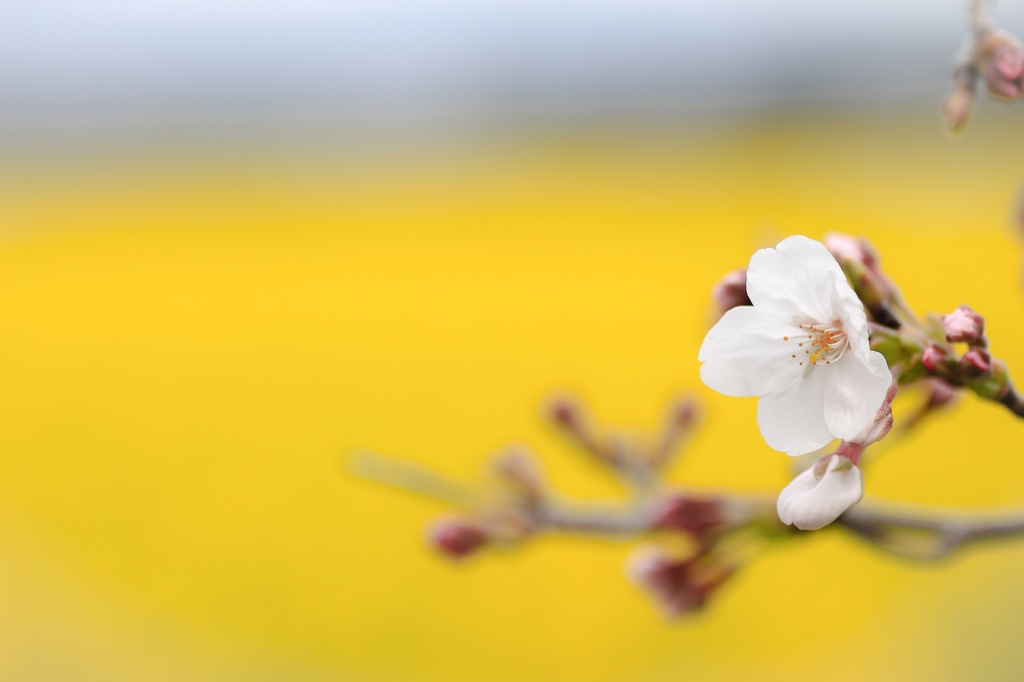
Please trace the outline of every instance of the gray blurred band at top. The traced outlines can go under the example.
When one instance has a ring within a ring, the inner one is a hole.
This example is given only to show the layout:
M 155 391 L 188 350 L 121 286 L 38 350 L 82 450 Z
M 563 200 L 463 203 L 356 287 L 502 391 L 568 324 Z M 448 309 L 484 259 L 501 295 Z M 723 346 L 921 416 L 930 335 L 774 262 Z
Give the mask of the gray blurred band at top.
M 184 121 L 199 125 L 249 121 L 288 124 L 305 121 L 328 121 L 345 125 L 423 120 L 454 121 L 624 116 L 654 112 L 703 113 L 811 102 L 855 104 L 940 97 L 964 28 L 964 3 L 952 0 L 825 2 L 821 0 L 709 0 L 705 2 L 654 0 L 487 0 L 250 1 L 133 2 L 56 0 L 17 0 L 0 4 L 0 127 L 11 130 L 65 126 L 85 128 L 145 123 L 168 125 Z M 1006 1 L 996 6 L 997 21 L 1024 34 L 1024 6 Z

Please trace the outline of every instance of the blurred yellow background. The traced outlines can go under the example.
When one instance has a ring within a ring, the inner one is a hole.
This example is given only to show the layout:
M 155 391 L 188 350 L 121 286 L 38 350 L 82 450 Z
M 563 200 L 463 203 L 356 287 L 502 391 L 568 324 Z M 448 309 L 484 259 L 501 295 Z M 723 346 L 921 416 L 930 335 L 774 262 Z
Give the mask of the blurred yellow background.
M 250 143 L 88 150 L 38 157 L 8 156 L 0 207 L 0 680 L 800 680 L 1013 679 L 1024 661 L 1017 641 L 1024 601 L 1019 579 L 1024 541 L 976 547 L 934 566 L 890 559 L 841 532 L 818 532 L 776 548 L 745 569 L 700 616 L 667 625 L 622 574 L 630 544 L 554 536 L 453 566 L 425 549 L 421 530 L 442 506 L 350 476 L 344 462 L 358 448 L 404 457 L 458 477 L 476 478 L 488 454 L 514 441 L 537 449 L 559 491 L 586 499 L 611 499 L 623 494 L 542 423 L 538 409 L 555 390 L 585 398 L 601 422 L 641 430 L 652 427 L 671 394 L 694 390 L 707 402 L 705 425 L 671 478 L 678 483 L 777 492 L 788 481 L 787 459 L 763 445 L 754 422 L 754 401 L 723 398 L 700 386 L 696 354 L 709 320 L 709 290 L 719 276 L 785 235 L 843 231 L 868 237 L 916 310 L 946 312 L 965 302 L 986 315 L 993 349 L 1024 382 L 1020 250 L 1007 221 L 1022 170 L 1012 114 L 987 113 L 963 141 L 950 142 L 927 109 L 903 116 L 851 117 L 825 111 L 698 129 L 682 126 L 526 130 L 454 144 L 372 146 L 341 139 L 301 150 Z M 865 474 L 869 497 L 960 507 L 1024 507 L 1024 463 L 1014 450 L 1022 427 L 1004 409 L 966 397 L 957 409 L 887 447 Z

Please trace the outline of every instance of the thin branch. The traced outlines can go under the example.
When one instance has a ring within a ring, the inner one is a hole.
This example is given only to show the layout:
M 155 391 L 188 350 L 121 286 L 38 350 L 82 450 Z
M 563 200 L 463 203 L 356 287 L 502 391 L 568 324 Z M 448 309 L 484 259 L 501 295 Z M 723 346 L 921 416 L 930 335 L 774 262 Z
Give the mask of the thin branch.
M 400 489 L 437 501 L 461 508 L 469 508 L 477 502 L 478 495 L 470 486 L 438 473 L 430 468 L 401 459 L 387 457 L 368 451 L 361 451 L 354 454 L 348 461 L 348 471 L 355 476 L 387 486 Z
M 868 501 L 848 510 L 835 524 L 854 533 L 876 548 L 902 557 L 923 560 L 940 559 L 965 546 L 983 540 L 1024 536 L 1024 509 L 995 514 L 973 515 L 965 511 L 905 505 L 897 506 Z M 547 493 L 519 512 L 528 516 L 531 534 L 542 532 L 557 532 L 615 539 L 637 538 L 655 530 L 655 508 L 651 503 L 621 504 L 586 504 L 573 502 Z M 366 452 L 352 458 L 350 469 L 354 475 L 468 509 L 479 499 L 468 487 L 415 464 Z M 687 489 L 679 494 L 718 499 L 731 513 L 730 524 L 736 528 L 755 520 L 777 525 L 780 531 L 789 531 L 776 519 L 770 495 L 757 493 L 727 493 Z
M 996 515 L 974 515 L 954 510 L 943 510 L 904 506 L 897 508 L 868 503 L 854 508 L 845 513 L 838 522 L 880 549 L 905 557 L 923 560 L 939 559 L 969 544 L 983 540 L 1020 536 L 1024 536 L 1024 511 L 1017 510 Z
M 968 16 L 970 29 L 976 34 L 994 29 L 994 21 L 992 15 L 993 8 L 995 3 L 994 0 L 972 0 L 969 4 Z
M 595 536 L 633 538 L 651 530 L 652 522 L 651 508 L 643 506 L 579 505 L 547 498 L 535 511 L 535 520 L 538 529 Z

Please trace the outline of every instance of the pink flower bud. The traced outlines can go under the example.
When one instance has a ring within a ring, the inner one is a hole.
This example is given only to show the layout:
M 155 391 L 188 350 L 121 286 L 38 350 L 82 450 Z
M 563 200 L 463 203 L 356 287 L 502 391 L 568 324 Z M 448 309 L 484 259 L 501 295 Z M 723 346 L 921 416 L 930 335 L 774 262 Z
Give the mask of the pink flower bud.
M 427 530 L 427 541 L 435 549 L 451 558 L 458 559 L 464 558 L 478 549 L 488 541 L 488 536 L 482 528 L 466 520 L 454 517 L 450 517 L 437 520 Z
M 922 357 L 922 365 L 931 372 L 936 372 L 941 370 L 946 359 L 946 354 L 938 347 L 934 345 L 929 345 L 924 350 Z
M 949 133 L 954 134 L 961 132 L 969 119 L 974 99 L 974 77 L 958 78 L 943 102 L 942 117 Z
M 735 307 L 752 305 L 746 290 L 746 269 L 738 269 L 727 274 L 713 287 L 712 294 L 719 316 Z
M 699 498 L 683 493 L 677 493 L 659 500 L 656 505 L 652 521 L 653 528 L 677 530 L 699 536 L 724 523 L 722 501 L 716 498 Z
M 581 422 L 581 416 L 577 405 L 566 399 L 559 399 L 551 404 L 549 411 L 550 417 L 555 423 L 564 428 L 571 430 L 575 430 Z
M 1002 32 L 990 34 L 982 43 L 979 52 L 979 68 L 989 90 L 992 94 L 1014 100 L 1024 92 L 1022 81 L 1024 74 L 1024 54 L 1019 43 L 1010 35 Z
M 959 365 L 962 372 L 967 379 L 975 379 L 983 376 L 991 372 L 992 367 L 990 354 L 985 350 L 976 348 L 972 348 L 965 353 L 961 359 Z
M 870 243 L 865 240 L 838 233 L 829 233 L 824 238 L 824 242 L 829 251 L 842 268 L 858 296 L 873 315 L 880 315 L 880 306 L 891 299 L 896 289 L 881 270 L 879 258 Z
M 614 453 L 607 444 L 606 439 L 601 438 L 590 425 L 586 412 L 579 403 L 568 397 L 562 397 L 551 402 L 547 410 L 548 416 L 555 426 L 559 428 L 598 461 L 607 464 L 613 459 Z
M 879 260 L 873 248 L 866 240 L 839 233 L 827 233 L 822 241 L 836 260 L 841 263 L 846 258 L 860 263 L 873 272 L 879 272 L 878 265 Z
M 942 317 L 947 340 L 954 342 L 965 342 L 973 346 L 978 345 L 982 346 L 986 345 L 984 334 L 984 318 L 965 305 L 961 305 L 950 314 Z
M 675 427 L 684 428 L 690 426 L 694 423 L 698 414 L 698 407 L 696 403 L 693 399 L 679 401 L 673 406 L 669 415 L 669 420 Z
M 640 547 L 631 558 L 627 568 L 627 574 L 631 581 L 651 596 L 667 616 L 676 617 L 701 609 L 716 589 L 732 574 L 732 570 L 715 564 L 709 560 L 700 558 L 678 559 L 666 555 L 657 546 Z

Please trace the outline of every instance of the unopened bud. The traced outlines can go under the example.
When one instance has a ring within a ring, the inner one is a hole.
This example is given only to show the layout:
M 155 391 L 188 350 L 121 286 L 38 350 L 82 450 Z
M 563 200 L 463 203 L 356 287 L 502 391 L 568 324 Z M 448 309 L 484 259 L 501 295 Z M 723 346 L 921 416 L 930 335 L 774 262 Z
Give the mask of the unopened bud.
M 880 269 L 880 261 L 872 246 L 865 240 L 838 233 L 829 233 L 824 238 L 824 243 L 841 267 L 858 297 L 876 320 L 887 324 L 891 316 L 886 307 L 891 300 L 895 291 L 895 287 Z
M 858 467 L 845 457 L 837 455 L 827 455 L 819 460 L 814 466 L 798 475 L 780 494 L 777 503 L 777 510 L 780 520 L 787 525 L 793 525 L 802 530 L 817 530 L 831 523 L 848 509 L 859 502 L 864 492 L 862 473 Z
M 558 425 L 564 428 L 571 430 L 577 429 L 581 421 L 581 416 L 578 406 L 574 403 L 567 399 L 559 399 L 551 403 L 549 410 L 550 418 Z
M 697 403 L 692 398 L 679 401 L 672 406 L 667 419 L 675 426 L 679 428 L 684 428 L 692 425 L 695 421 L 699 411 Z
M 945 354 L 937 347 L 933 345 L 930 345 L 925 348 L 922 357 L 922 363 L 927 370 L 931 371 L 935 371 L 941 366 L 945 359 Z
M 450 517 L 437 520 L 427 530 L 427 541 L 436 550 L 454 559 L 461 559 L 476 551 L 488 541 L 488 534 L 479 526 L 466 520 L 455 517 Z
M 718 565 L 708 558 L 677 559 L 666 555 L 659 547 L 647 546 L 635 551 L 627 566 L 627 577 L 650 596 L 668 617 L 677 617 L 701 609 L 717 588 L 733 573 L 732 569 Z
M 986 343 L 984 335 L 984 318 L 965 305 L 961 305 L 949 315 L 945 315 L 942 319 L 947 340 L 951 342 L 965 342 L 971 345 L 984 347 Z
M 1024 53 L 1019 42 L 1010 34 L 1003 32 L 991 32 L 980 41 L 977 52 L 978 67 L 988 89 L 992 94 L 1012 100 L 1024 93 L 1024 84 L 1021 79 L 1024 75 Z
M 990 373 L 992 368 L 992 360 L 990 355 L 987 351 L 977 348 L 972 348 L 966 352 L 960 360 L 959 367 L 964 377 L 969 380 L 977 379 Z
M 724 276 L 712 289 L 712 295 L 719 317 L 734 307 L 752 305 L 746 290 L 746 269 L 737 269 Z
M 554 424 L 570 437 L 581 447 L 599 461 L 607 463 L 612 456 L 607 445 L 592 428 L 584 410 L 577 402 L 567 397 L 562 397 L 551 402 L 547 410 L 548 416 Z
M 840 263 L 847 259 L 861 263 L 868 269 L 875 272 L 879 272 L 879 260 L 877 254 L 871 245 L 866 240 L 839 233 L 828 233 L 823 237 L 823 242 L 835 259 Z
M 942 116 L 948 132 L 954 134 L 961 132 L 970 117 L 974 99 L 974 78 L 970 76 L 955 79 L 952 87 L 947 94 L 942 107 Z
M 923 366 L 931 372 L 941 373 L 945 368 L 947 357 L 946 353 L 936 345 L 928 345 L 923 352 L 921 361 Z
M 704 498 L 696 497 L 683 493 L 678 493 L 661 499 L 656 504 L 652 519 L 653 528 L 677 530 L 699 536 L 723 524 L 725 520 L 722 499 L 708 497 Z

